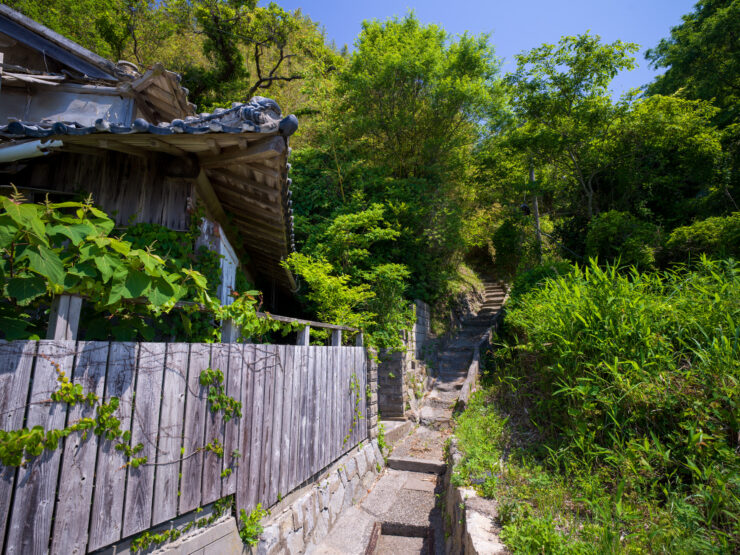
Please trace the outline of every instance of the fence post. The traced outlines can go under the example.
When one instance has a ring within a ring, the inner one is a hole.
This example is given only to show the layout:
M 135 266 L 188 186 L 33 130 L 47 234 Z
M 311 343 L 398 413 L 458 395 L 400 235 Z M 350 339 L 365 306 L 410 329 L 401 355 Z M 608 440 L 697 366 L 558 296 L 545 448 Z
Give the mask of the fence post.
M 304 328 L 298 331 L 297 336 L 297 340 L 296 345 L 301 346 L 310 346 L 310 326 L 305 326 Z
M 47 333 L 47 339 L 56 340 L 76 340 L 78 331 L 82 301 L 81 297 L 74 295 L 61 295 L 54 298 L 52 302 Z
M 338 346 L 338 347 L 342 345 L 342 331 L 338 329 L 334 329 L 331 333 L 330 346 Z
M 237 342 L 240 335 L 240 327 L 235 325 L 233 319 L 230 318 L 223 321 L 221 327 L 221 332 L 222 336 L 221 341 L 223 343 L 233 343 Z
M 358 332 L 358 333 L 355 338 L 355 345 L 358 347 L 363 347 L 364 345 L 364 337 L 362 332 Z

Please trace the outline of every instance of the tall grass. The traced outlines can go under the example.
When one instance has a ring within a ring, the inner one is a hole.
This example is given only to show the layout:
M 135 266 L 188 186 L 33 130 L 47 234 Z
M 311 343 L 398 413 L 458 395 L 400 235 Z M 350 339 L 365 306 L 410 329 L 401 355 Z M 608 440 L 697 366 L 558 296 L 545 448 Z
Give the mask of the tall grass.
M 740 552 L 740 459 L 738 411 L 740 393 L 740 266 L 735 262 L 702 260 L 695 269 L 680 268 L 657 273 L 621 272 L 615 267 L 600 268 L 594 263 L 552 280 L 514 301 L 507 314 L 504 343 L 495 355 L 495 368 L 488 377 L 494 384 L 484 405 L 491 408 L 490 400 L 509 401 L 506 410 L 525 409 L 524 426 L 536 431 L 538 441 L 515 445 L 507 468 L 484 482 L 491 495 L 499 497 L 507 525 L 503 535 L 512 548 L 526 551 L 533 532 L 550 542 L 559 537 L 566 552 Z M 553 511 L 553 498 L 544 503 L 542 488 L 531 488 L 532 480 L 548 481 L 550 490 L 561 492 L 561 510 Z

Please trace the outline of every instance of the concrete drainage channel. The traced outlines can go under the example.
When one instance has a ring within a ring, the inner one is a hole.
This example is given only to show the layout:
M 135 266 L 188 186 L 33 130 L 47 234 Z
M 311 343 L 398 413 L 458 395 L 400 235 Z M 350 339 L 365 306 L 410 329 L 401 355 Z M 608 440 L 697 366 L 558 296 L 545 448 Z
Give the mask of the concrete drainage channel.
M 402 488 L 397 492 L 394 506 L 384 519 L 376 521 L 364 555 L 417 554 L 430 554 L 444 553 L 444 539 L 440 509 L 436 505 L 436 501 L 443 492 L 443 477 L 446 467 L 444 463 L 436 460 L 415 459 L 408 457 L 390 457 L 387 462 L 389 472 L 405 473 L 405 481 Z

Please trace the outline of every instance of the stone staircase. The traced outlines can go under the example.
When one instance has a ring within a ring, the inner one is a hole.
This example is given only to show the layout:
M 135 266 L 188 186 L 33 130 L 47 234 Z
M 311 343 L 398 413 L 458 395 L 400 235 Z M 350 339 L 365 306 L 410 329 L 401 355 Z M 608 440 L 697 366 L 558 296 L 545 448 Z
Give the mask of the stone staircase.
M 484 301 L 477 315 L 464 321 L 458 334 L 448 342 L 438 355 L 439 365 L 436 376 L 436 383 L 421 411 L 421 423 L 428 426 L 445 426 L 449 421 L 460 390 L 467 376 L 467 372 L 473 356 L 474 351 L 490 328 L 494 318 L 503 305 L 506 294 L 504 287 L 498 282 L 488 281 L 485 285 Z
M 383 555 L 445 555 L 445 538 L 442 515 L 437 501 L 443 490 L 443 480 L 446 469 L 443 452 L 446 439 L 451 434 L 452 414 L 474 353 L 493 321 L 505 298 L 505 289 L 495 281 L 485 283 L 484 303 L 477 315 L 463 322 L 461 330 L 439 352 L 435 385 L 422 406 L 420 425 L 399 439 L 387 460 L 388 467 L 363 500 L 339 520 L 323 543 L 308 551 L 313 554 L 332 555 L 348 554 Z

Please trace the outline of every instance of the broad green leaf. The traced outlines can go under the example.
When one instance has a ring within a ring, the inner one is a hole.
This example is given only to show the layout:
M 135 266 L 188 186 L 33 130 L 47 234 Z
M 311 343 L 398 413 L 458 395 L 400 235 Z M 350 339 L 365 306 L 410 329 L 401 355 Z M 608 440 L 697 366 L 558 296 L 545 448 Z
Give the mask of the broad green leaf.
M 143 296 L 151 284 L 152 283 L 152 279 L 141 271 L 133 270 L 128 275 L 125 281 L 124 296 L 126 298 L 138 298 Z
M 26 328 L 31 324 L 26 319 L 19 317 L 0 316 L 0 328 L 4 334 L 4 338 L 9 341 L 21 339 L 29 339 L 29 333 Z
M 175 292 L 172 286 L 168 282 L 161 278 L 159 278 L 154 283 L 152 287 L 147 294 L 148 299 L 154 306 L 160 306 L 164 304 L 174 296 Z
M 43 245 L 39 245 L 37 249 L 31 248 L 25 250 L 23 256 L 29 260 L 29 268 L 35 272 L 49 279 L 52 283 L 61 285 L 64 281 L 65 271 L 62 261 L 57 253 Z
M 120 262 L 113 257 L 107 254 L 105 255 L 94 257 L 94 262 L 101 274 L 103 279 L 103 283 L 107 283 L 114 274 L 122 267 Z
M 28 305 L 33 300 L 46 293 L 46 282 L 41 276 L 32 276 L 30 277 L 16 277 L 9 280 L 7 286 L 7 292 L 9 296 L 17 300 L 18 304 L 22 306 Z
M 111 238 L 109 246 L 115 251 L 125 256 L 129 255 L 131 249 L 131 245 L 129 242 L 120 240 L 115 238 Z
M 85 238 L 95 231 L 90 225 L 83 223 L 78 224 L 66 225 L 55 225 L 48 228 L 48 232 L 50 236 L 61 235 L 68 237 L 75 246 L 79 245 Z

